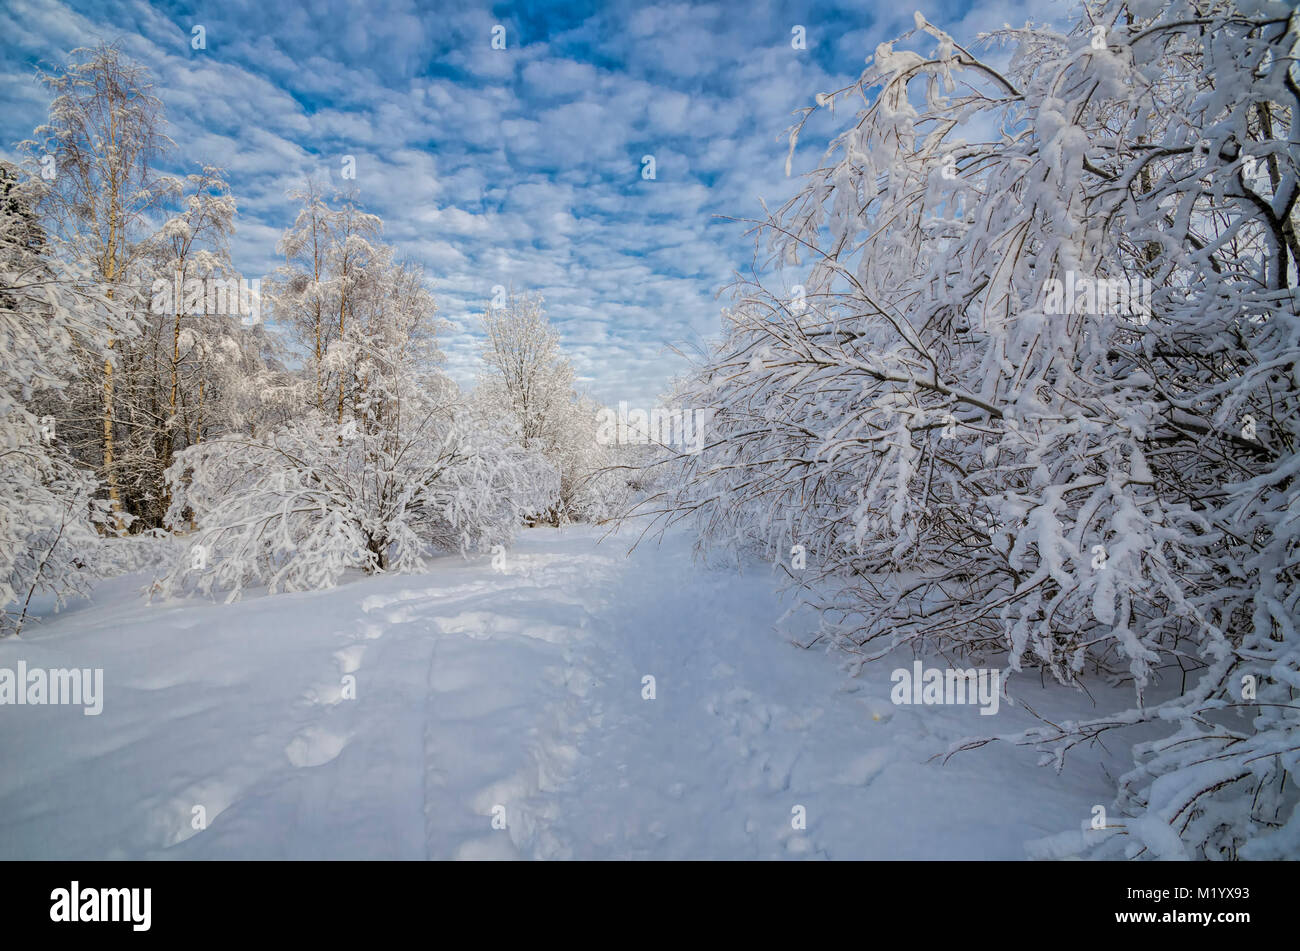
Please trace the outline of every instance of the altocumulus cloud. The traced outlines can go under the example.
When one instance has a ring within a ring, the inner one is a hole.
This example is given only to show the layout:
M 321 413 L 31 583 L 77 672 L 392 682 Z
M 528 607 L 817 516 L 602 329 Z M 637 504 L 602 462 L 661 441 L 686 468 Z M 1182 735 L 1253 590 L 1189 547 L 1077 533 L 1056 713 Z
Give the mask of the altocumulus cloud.
M 43 120 L 48 101 L 33 79 L 34 68 L 59 65 L 75 47 L 112 40 L 152 71 L 177 146 L 168 170 L 183 173 L 204 162 L 227 168 L 239 206 L 235 261 L 247 276 L 266 275 L 278 264 L 274 243 L 295 212 L 284 193 L 309 173 L 339 181 L 343 155 L 354 156 L 362 201 L 385 220 L 387 239 L 432 276 L 441 312 L 455 327 L 444 342 L 453 376 L 471 383 L 478 344 L 474 319 L 497 284 L 541 292 L 584 384 L 602 402 L 652 403 L 681 363 L 668 344 L 698 344 L 716 332 L 720 305 L 715 292 L 754 258 L 742 224 L 716 216 L 748 217 L 792 195 L 781 134 L 796 109 L 855 78 L 875 44 L 911 27 L 911 9 L 884 2 L 583 3 L 418 3 L 400 0 L 298 4 L 249 0 L 195 3 L 11 0 L 0 12 L 0 140 L 4 157 Z M 956 26 L 970 4 L 946 0 L 923 10 L 934 22 Z M 1005 20 L 1024 20 L 1024 3 L 1006 0 Z M 821 151 L 814 139 L 795 165 L 806 169 Z M 791 28 L 806 28 L 807 50 L 792 49 Z M 191 30 L 203 26 L 207 49 L 191 49 Z M 506 49 L 492 49 L 492 30 L 505 27 Z M 641 175 L 646 154 L 655 158 L 655 179 Z

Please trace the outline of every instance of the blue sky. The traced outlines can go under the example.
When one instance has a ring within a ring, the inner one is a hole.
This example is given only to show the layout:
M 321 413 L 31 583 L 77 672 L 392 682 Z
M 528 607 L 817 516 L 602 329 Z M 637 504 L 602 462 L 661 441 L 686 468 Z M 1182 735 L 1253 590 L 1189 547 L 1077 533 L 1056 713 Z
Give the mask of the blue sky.
M 886 2 L 560 3 L 411 2 L 404 0 L 300 4 L 269 0 L 176 3 L 7 0 L 0 14 L 0 155 L 15 159 L 13 145 L 44 119 L 49 99 L 33 77 L 33 67 L 58 65 L 74 47 L 114 40 L 152 72 L 177 146 L 166 167 L 180 173 L 204 162 L 226 168 L 240 209 L 232 251 L 245 277 L 263 277 L 276 267 L 275 243 L 295 212 L 284 192 L 312 172 L 338 180 L 344 154 L 356 158 L 356 184 L 367 209 L 381 216 L 398 254 L 426 265 L 442 316 L 457 326 L 442 342 L 453 377 L 471 383 L 478 349 L 474 319 L 498 283 L 541 293 L 585 388 L 603 402 L 650 406 L 682 363 L 666 346 L 698 345 L 717 332 L 722 304 L 715 293 L 754 257 L 743 226 L 713 216 L 756 216 L 761 198 L 774 208 L 798 186 L 784 175 L 785 143 L 781 138 L 794 110 L 856 78 L 875 45 L 910 29 L 916 6 Z M 927 18 L 965 40 L 986 29 L 1061 12 L 1060 0 L 991 0 L 971 9 L 969 0 L 918 0 Z M 818 156 L 831 127 L 823 123 L 800 139 L 803 167 Z M 206 50 L 191 49 L 192 26 L 206 29 Z M 793 26 L 806 28 L 807 50 L 791 48 Z M 641 158 L 655 156 L 656 180 L 641 178 Z M 491 49 L 492 29 L 505 26 L 506 50 Z

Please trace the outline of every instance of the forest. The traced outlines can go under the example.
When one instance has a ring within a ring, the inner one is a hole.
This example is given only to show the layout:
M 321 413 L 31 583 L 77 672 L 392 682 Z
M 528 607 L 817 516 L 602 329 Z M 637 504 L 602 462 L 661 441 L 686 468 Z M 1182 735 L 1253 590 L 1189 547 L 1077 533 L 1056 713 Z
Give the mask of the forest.
M 665 386 L 661 409 L 604 406 L 579 379 L 541 293 L 498 285 L 476 315 L 477 380 L 465 387 L 446 373 L 437 276 L 385 239 L 385 224 L 346 180 L 307 174 L 291 194 L 297 217 L 282 223 L 274 274 L 244 275 L 234 265 L 240 202 L 223 169 L 175 151 L 149 67 L 103 41 L 38 74 L 49 113 L 0 174 L 0 644 L 20 644 L 114 578 L 138 578 L 142 604 L 210 603 L 368 585 L 387 576 L 439 576 L 447 554 L 511 565 L 517 538 L 584 525 L 623 551 L 684 536 L 696 558 L 774 572 L 786 612 L 751 625 L 782 630 L 792 666 L 811 653 L 855 676 L 899 668 L 903 704 L 922 717 L 921 660 L 970 677 L 988 714 L 1024 716 L 1003 730 L 977 716 L 925 755 L 960 764 L 1010 746 L 1065 778 L 1070 759 L 1113 743 L 1128 762 L 1107 775 L 1109 817 L 1040 842 L 1040 857 L 1249 859 L 1300 858 L 1300 207 L 1300 14 L 1274 0 L 1087 0 L 1061 29 L 1029 24 L 956 37 L 918 12 L 910 32 L 875 47 L 858 79 L 841 89 L 810 89 L 786 136 L 791 194 L 781 205 L 732 209 L 756 256 L 727 289 L 716 333 Z M 1058 717 L 1030 691 L 1053 683 L 1086 704 Z

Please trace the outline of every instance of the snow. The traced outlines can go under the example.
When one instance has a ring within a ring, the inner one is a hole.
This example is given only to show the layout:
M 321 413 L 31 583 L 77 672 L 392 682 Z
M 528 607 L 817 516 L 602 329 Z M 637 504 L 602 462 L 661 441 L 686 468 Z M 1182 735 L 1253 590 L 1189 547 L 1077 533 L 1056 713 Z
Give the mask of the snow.
M 590 527 L 525 529 L 497 571 L 489 557 L 430 559 L 426 574 L 353 576 L 336 589 L 265 596 L 252 591 L 232 605 L 195 598 L 148 604 L 138 594 L 146 574 L 100 582 L 90 598 L 0 643 L 0 666 L 103 667 L 105 694 L 103 714 L 89 717 L 73 706 L 0 707 L 0 858 L 393 858 L 760 858 L 1019 859 L 1030 855 L 1025 843 L 1086 825 L 1095 803 L 1110 803 L 1114 790 L 1100 766 L 1127 762 L 1124 748 L 1072 753 L 1061 776 L 1037 766 L 1034 751 L 996 743 L 943 761 L 932 757 L 963 737 L 991 732 L 977 706 L 893 706 L 889 672 L 911 664 L 911 655 L 886 658 L 849 679 L 834 656 L 793 646 L 772 627 L 784 609 L 768 569 L 719 570 L 691 561 L 689 538 L 672 533 L 629 554 L 630 540 Z M 1077 718 L 1090 710 L 1086 697 L 1034 677 L 1014 677 L 1009 689 L 1046 717 Z M 1036 723 L 1025 708 L 1003 701 L 995 732 L 1015 733 Z M 806 830 L 793 827 L 797 806 L 806 811 Z M 196 829 L 195 806 L 203 806 L 207 828 Z M 654 699 L 643 699 L 646 676 L 654 677 Z
M 225 298 L 249 284 L 231 259 L 237 200 L 221 168 L 167 177 L 162 108 L 144 66 L 103 43 L 36 77 L 54 100 L 17 166 L 0 160 L 0 526 L 0 669 L 2 854 L 172 855 L 655 856 L 1091 856 L 1227 859 L 1294 855 L 1300 837 L 1300 479 L 1300 260 L 1295 11 L 1273 0 L 1095 0 L 1053 25 L 996 31 L 965 47 L 917 12 L 907 35 L 879 44 L 860 78 L 793 114 L 787 172 L 802 128 L 830 138 L 794 196 L 755 221 L 753 267 L 734 274 L 721 337 L 691 348 L 693 366 L 661 398 L 695 438 L 606 439 L 600 408 L 565 351 L 539 290 L 495 284 L 481 319 L 478 381 L 468 393 L 444 372 L 443 336 L 466 328 L 441 319 L 430 282 L 347 185 L 309 178 L 288 195 L 302 206 L 276 247 L 285 259 L 248 315 Z M 726 575 L 690 561 L 682 536 L 628 559 L 587 531 L 530 534 L 509 553 L 519 526 L 631 519 L 629 504 L 658 530 L 693 524 L 695 551 L 768 563 Z M 101 683 L 108 672 L 110 712 L 45 705 Z M 957 686 L 999 684 L 1006 673 L 1011 695 L 950 708 Z M 1068 776 L 1026 768 L 1027 748 Z

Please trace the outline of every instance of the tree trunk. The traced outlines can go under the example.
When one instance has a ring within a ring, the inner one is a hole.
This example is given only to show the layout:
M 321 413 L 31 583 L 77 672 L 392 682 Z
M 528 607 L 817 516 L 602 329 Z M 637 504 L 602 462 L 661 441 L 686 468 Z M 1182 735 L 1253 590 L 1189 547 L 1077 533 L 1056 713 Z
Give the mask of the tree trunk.
M 387 570 L 386 546 L 373 537 L 369 537 L 367 543 L 367 549 L 376 556 L 377 570 L 381 572 Z
M 113 417 L 114 389 L 113 368 L 110 354 L 104 362 L 103 405 L 102 421 L 103 435 L 103 464 L 110 502 L 116 526 L 119 531 L 125 528 L 121 513 L 121 502 L 117 476 L 115 471 Z M 110 339 L 107 345 L 107 350 L 112 351 L 115 341 Z

